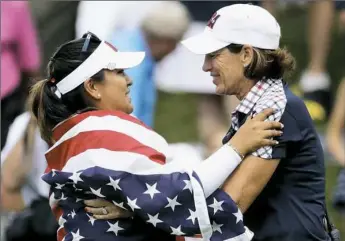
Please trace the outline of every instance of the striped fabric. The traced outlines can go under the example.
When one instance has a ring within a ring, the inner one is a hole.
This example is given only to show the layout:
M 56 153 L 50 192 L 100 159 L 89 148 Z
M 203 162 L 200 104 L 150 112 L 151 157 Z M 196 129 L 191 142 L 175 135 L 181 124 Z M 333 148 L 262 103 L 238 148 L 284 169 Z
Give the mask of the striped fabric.
M 168 152 L 168 144 L 165 139 L 132 116 L 120 112 L 98 111 L 89 111 L 74 116 L 56 127 L 53 133 L 53 137 L 56 142 L 46 153 L 49 168 L 43 176 L 43 180 L 50 184 L 50 204 L 59 222 L 58 239 L 67 241 L 92 240 L 112 241 L 119 240 L 133 241 L 138 240 L 172 240 L 178 236 L 180 241 L 183 236 L 195 237 L 197 234 L 205 240 L 249 241 L 253 235 L 244 225 L 242 221 L 242 214 L 231 198 L 221 190 L 216 190 L 206 201 L 202 186 L 197 175 L 188 165 L 188 159 L 184 163 L 171 161 L 173 157 Z M 112 202 L 119 207 L 134 212 L 134 218 L 112 220 L 96 220 L 84 210 L 85 206 L 82 200 L 102 198 Z

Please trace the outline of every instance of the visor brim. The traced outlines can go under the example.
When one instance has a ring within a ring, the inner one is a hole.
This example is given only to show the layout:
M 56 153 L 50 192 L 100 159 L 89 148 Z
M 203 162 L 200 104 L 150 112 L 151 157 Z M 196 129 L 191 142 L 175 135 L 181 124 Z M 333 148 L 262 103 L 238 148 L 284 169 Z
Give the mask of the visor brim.
M 204 31 L 203 33 L 193 36 L 182 41 L 181 40 L 181 44 L 185 46 L 188 50 L 196 54 L 205 55 L 205 54 L 209 54 L 216 51 L 221 49 L 229 45 L 229 43 L 216 39 L 211 33 Z

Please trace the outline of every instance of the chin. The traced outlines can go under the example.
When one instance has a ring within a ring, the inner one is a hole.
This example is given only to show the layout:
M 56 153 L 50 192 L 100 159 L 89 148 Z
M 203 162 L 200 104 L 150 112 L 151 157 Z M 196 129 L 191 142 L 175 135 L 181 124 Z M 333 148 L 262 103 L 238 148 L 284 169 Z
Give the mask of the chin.
M 226 93 L 224 88 L 219 88 L 217 87 L 215 91 L 217 95 L 225 95 Z
M 125 112 L 128 114 L 131 114 L 133 111 L 134 110 L 132 105 L 131 105 L 127 107 Z

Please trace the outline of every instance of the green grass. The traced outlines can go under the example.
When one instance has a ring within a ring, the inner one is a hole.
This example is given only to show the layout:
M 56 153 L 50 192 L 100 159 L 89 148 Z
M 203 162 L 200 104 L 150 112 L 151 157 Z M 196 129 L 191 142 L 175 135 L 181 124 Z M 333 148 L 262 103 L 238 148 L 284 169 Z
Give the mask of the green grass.
M 155 129 L 165 137 L 170 142 L 189 142 L 198 140 L 197 127 L 197 95 L 191 94 L 170 94 L 159 92 L 155 125 Z M 302 71 L 306 66 L 308 58 L 307 47 L 305 39 L 306 33 L 306 17 L 305 10 L 293 7 L 278 15 L 282 28 L 282 44 L 288 47 L 297 60 L 297 70 L 291 78 L 291 81 L 297 80 Z M 332 41 L 332 45 L 329 57 L 328 66 L 332 78 L 333 90 L 335 90 L 338 82 L 344 73 L 343 67 L 345 58 L 344 53 L 345 53 L 344 36 L 339 36 L 334 30 Z M 327 203 L 331 217 L 342 232 L 342 236 L 345 237 L 345 220 L 341 219 L 340 215 L 331 207 L 330 202 L 331 195 L 336 179 L 339 168 L 332 166 L 327 166 L 327 181 L 326 186 L 327 196 Z M 321 125 L 320 130 L 324 129 Z

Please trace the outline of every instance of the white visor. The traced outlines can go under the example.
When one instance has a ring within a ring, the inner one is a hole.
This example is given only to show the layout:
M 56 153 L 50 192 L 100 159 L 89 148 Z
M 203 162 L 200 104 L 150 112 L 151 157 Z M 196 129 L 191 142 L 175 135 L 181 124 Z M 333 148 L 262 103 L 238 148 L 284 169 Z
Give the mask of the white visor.
M 181 41 L 182 45 L 183 45 L 192 52 L 196 54 L 200 54 L 203 55 L 211 53 L 223 48 L 229 45 L 230 43 L 217 39 L 212 32 L 205 28 L 204 32 L 186 39 L 186 40 Z
M 74 89 L 100 71 L 100 70 L 105 69 L 111 70 L 118 69 L 126 69 L 134 67 L 140 64 L 143 60 L 145 56 L 145 52 L 118 52 L 115 47 L 103 40 L 97 48 L 82 64 L 66 77 L 56 84 L 57 88 L 55 93 L 60 99 L 62 95 L 67 93 Z

